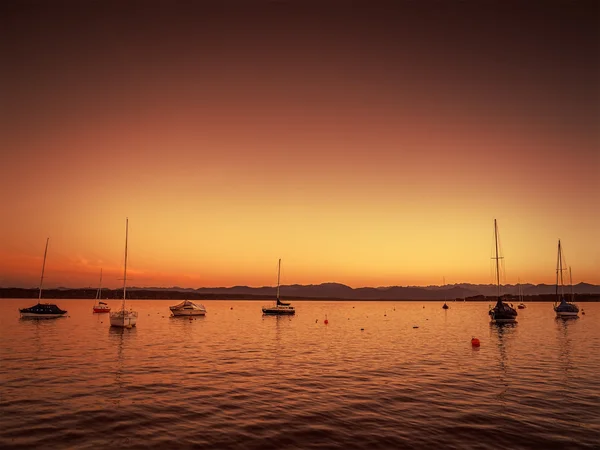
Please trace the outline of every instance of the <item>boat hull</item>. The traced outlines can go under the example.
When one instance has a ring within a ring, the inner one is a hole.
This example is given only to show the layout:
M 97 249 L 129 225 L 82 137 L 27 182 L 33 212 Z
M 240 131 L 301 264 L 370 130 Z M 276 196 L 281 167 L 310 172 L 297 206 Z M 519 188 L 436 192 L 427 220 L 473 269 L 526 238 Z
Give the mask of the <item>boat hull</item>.
M 110 313 L 111 309 L 109 308 L 93 308 L 93 313 Z
M 516 318 L 492 318 L 491 323 L 496 324 L 513 323 L 517 323 L 517 322 Z
M 137 322 L 137 312 L 127 311 L 123 315 L 122 312 L 113 313 L 110 317 L 110 325 L 114 327 L 119 327 L 124 328 L 135 327 Z
M 195 310 L 191 309 L 193 310 L 171 310 L 171 314 L 172 313 L 174 317 L 179 317 L 198 316 L 202 316 L 206 315 L 206 311 L 199 310 Z
M 573 318 L 578 317 L 578 312 L 561 312 L 557 311 L 556 313 L 556 317 L 559 318 Z
M 27 313 L 19 313 L 21 314 L 21 318 L 34 319 L 52 319 L 57 318 L 64 317 L 66 313 L 66 311 L 62 313 L 53 314 L 49 314 Z
M 263 308 L 262 310 L 264 315 L 295 315 L 295 309 L 287 309 L 267 308 Z

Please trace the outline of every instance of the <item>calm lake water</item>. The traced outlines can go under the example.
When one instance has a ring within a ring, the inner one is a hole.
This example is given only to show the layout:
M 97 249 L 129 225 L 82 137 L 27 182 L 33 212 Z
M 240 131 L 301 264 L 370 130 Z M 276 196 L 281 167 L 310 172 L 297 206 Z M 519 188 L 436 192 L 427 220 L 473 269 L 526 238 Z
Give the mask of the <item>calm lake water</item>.
M 323 449 L 497 449 L 600 448 L 600 304 L 581 304 L 587 314 L 575 320 L 557 320 L 549 303 L 531 303 L 520 312 L 517 326 L 489 325 L 488 304 L 452 302 L 445 312 L 441 302 L 349 302 L 295 301 L 296 317 L 262 317 L 260 301 L 206 301 L 208 316 L 194 320 L 170 318 L 169 306 L 179 301 L 132 301 L 127 304 L 139 312 L 138 327 L 130 330 L 110 329 L 108 317 L 91 313 L 93 300 L 56 300 L 70 317 L 47 321 L 19 320 L 18 308 L 34 305 L 33 300 L 0 300 L 0 448 L 45 448 L 102 449 L 108 448 Z M 482 346 L 474 350 L 469 342 L 476 335 Z

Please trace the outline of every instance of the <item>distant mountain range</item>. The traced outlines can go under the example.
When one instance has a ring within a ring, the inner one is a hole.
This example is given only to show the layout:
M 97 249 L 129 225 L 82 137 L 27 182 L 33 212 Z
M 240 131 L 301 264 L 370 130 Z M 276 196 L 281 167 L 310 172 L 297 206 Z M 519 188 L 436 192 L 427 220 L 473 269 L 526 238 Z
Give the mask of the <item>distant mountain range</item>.
M 401 286 L 352 288 L 343 284 L 335 283 L 325 283 L 317 285 L 281 285 L 281 294 L 282 298 L 305 299 L 383 300 L 453 300 L 481 296 L 492 297 L 496 295 L 496 285 L 487 285 L 465 283 L 441 286 Z M 136 291 L 144 291 L 144 298 L 206 298 L 274 298 L 275 290 L 273 286 L 256 287 L 240 286 L 191 289 L 193 288 L 169 287 L 129 287 L 128 291 L 132 298 L 136 297 Z M 551 295 L 555 293 L 556 285 L 538 284 L 521 284 L 524 296 Z M 88 298 L 88 294 L 96 293 L 94 287 L 77 289 L 65 288 L 52 289 L 44 292 L 50 297 L 50 290 L 70 298 L 80 294 L 86 296 L 78 298 Z M 579 283 L 573 287 L 574 294 L 600 294 L 600 286 L 586 283 Z M 0 297 L 22 296 L 29 297 L 35 289 L 0 288 Z M 518 295 L 518 285 L 504 285 L 501 289 L 501 294 Z M 119 289 L 114 290 L 104 289 L 105 296 L 116 299 L 121 293 Z M 566 288 L 568 294 L 571 288 Z
M 324 283 L 317 285 L 282 285 L 280 289 L 282 297 L 305 298 L 328 298 L 358 300 L 399 300 L 403 299 L 418 300 L 439 300 L 471 297 L 480 295 L 487 296 L 496 296 L 497 286 L 490 284 L 485 285 L 464 283 L 452 285 L 438 286 L 401 286 L 352 288 L 346 285 L 338 283 Z M 166 288 L 139 288 L 145 290 L 172 290 L 202 294 L 228 294 L 270 297 L 274 295 L 274 287 L 269 286 L 261 287 L 235 286 L 227 288 L 223 287 L 191 289 L 178 287 Z M 540 285 L 521 284 L 523 295 L 543 295 L 554 294 L 556 289 L 555 285 L 538 284 Z M 600 286 L 584 283 L 580 283 L 572 287 L 575 294 L 600 294 Z M 504 285 L 501 289 L 501 294 L 518 295 L 518 285 Z M 570 288 L 565 289 L 570 293 Z M 129 290 L 138 288 L 127 288 Z

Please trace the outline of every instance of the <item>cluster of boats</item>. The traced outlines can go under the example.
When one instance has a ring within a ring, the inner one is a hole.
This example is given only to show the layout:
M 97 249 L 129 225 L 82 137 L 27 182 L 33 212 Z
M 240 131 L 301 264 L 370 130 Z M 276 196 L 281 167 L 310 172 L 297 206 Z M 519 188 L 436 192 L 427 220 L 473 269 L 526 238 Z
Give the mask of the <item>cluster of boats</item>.
M 556 291 L 557 299 L 553 306 L 557 318 L 571 318 L 578 317 L 579 309 L 577 305 L 573 302 L 574 297 L 573 290 L 571 293 L 571 302 L 568 301 L 565 294 L 563 273 L 566 269 L 563 265 L 563 255 L 560 238 L 558 241 L 558 251 L 556 275 Z M 498 242 L 498 229 L 496 220 L 494 220 L 495 252 L 496 269 L 497 291 L 498 300 L 495 306 L 489 310 L 492 323 L 516 323 L 516 319 L 518 314 L 513 305 L 502 301 L 500 294 L 500 270 L 499 261 L 502 257 L 499 256 Z M 524 309 L 525 305 L 521 302 L 518 306 L 518 309 Z M 522 298 L 521 290 L 518 295 Z M 571 277 L 571 290 L 573 285 Z
M 110 307 L 101 300 L 102 280 L 102 269 L 100 273 L 100 282 L 93 308 L 93 313 L 105 313 L 110 314 L 110 326 L 129 328 L 136 326 L 138 313 L 126 308 L 126 300 L 128 224 L 127 219 L 126 228 L 123 297 L 121 307 L 118 311 L 112 313 Z M 496 270 L 497 292 L 497 303 L 488 311 L 492 323 L 515 323 L 518 314 L 513 305 L 503 301 L 500 292 L 500 260 L 498 244 L 498 228 L 496 220 L 494 220 L 495 252 Z M 571 302 L 567 301 L 564 291 L 563 268 L 563 254 L 560 240 L 559 239 L 556 275 L 556 290 L 557 300 L 553 307 L 558 318 L 578 317 L 579 309 L 573 302 L 574 295 L 571 291 Z M 38 303 L 31 307 L 18 310 L 22 318 L 55 318 L 65 316 L 68 312 L 61 309 L 56 305 L 41 302 L 45 266 L 49 240 L 48 238 L 46 244 L 39 289 Z M 287 302 L 283 302 L 280 297 L 280 282 L 281 260 L 279 258 L 276 297 L 275 305 L 261 307 L 264 315 L 295 315 L 295 308 Z M 203 316 L 208 312 L 203 305 L 198 305 L 188 299 L 176 305 L 170 306 L 170 310 L 174 317 L 184 317 Z M 518 309 L 524 309 L 526 305 L 522 302 L 518 305 Z M 448 310 L 448 305 L 444 302 L 443 308 Z M 518 295 L 522 299 L 521 290 Z
M 100 272 L 100 280 L 93 308 L 93 313 L 104 314 L 110 314 L 110 325 L 114 327 L 131 328 L 137 325 L 138 312 L 126 308 L 127 282 L 128 233 L 128 218 L 126 224 L 126 230 L 123 287 L 123 297 L 121 307 L 118 311 L 112 313 L 108 303 L 101 301 L 102 285 L 102 268 Z M 19 309 L 22 318 L 50 319 L 66 316 L 67 311 L 60 309 L 56 304 L 41 303 L 44 275 L 49 239 L 48 237 L 45 248 L 38 297 L 38 303 L 32 307 Z M 294 307 L 280 299 L 280 278 L 281 260 L 279 258 L 276 303 L 272 306 L 266 306 L 262 308 L 263 314 L 268 315 L 295 315 Z M 204 305 L 199 305 L 189 300 L 184 301 L 169 308 L 174 317 L 184 317 L 205 316 L 207 311 Z

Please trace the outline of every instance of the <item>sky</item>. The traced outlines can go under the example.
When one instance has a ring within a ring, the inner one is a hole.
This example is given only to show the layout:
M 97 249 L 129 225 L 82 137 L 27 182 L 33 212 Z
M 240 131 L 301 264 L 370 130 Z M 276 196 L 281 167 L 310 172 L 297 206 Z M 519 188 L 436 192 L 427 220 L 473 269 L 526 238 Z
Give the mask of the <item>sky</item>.
M 78 2 L 4 1 L 0 7 L 0 175 L 0 287 L 33 287 L 38 285 L 46 239 L 50 237 L 44 286 L 95 287 L 102 267 L 105 287 L 122 285 L 126 217 L 129 221 L 128 285 L 172 287 L 259 286 L 275 284 L 278 258 L 282 258 L 282 284 L 338 282 L 354 287 L 471 282 L 492 283 L 493 220 L 498 221 L 505 267 L 504 282 L 554 283 L 557 241 L 560 237 L 575 282 L 600 283 L 600 13 L 597 1 L 526 2 L 427 0 L 420 2 L 223 1 L 219 2 Z

